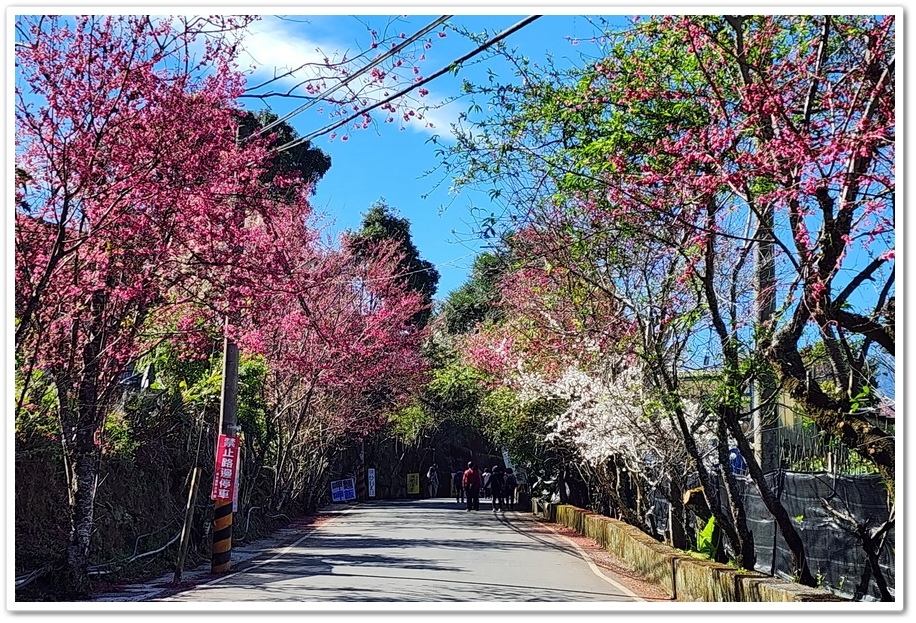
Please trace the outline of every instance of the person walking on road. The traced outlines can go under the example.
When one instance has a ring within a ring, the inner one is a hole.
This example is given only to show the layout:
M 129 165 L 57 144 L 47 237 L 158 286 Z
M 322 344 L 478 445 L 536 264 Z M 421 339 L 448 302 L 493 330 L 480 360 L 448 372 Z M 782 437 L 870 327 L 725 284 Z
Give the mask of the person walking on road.
M 482 478 L 482 494 L 484 498 L 490 498 L 490 484 L 491 472 L 489 467 L 485 467 L 481 476 Z
M 456 503 L 460 504 L 464 502 L 465 495 L 464 494 L 464 487 L 462 482 L 463 472 L 459 470 L 453 473 L 453 485 L 455 493 L 456 499 Z
M 473 462 L 469 462 L 467 470 L 463 473 L 462 482 L 466 494 L 467 504 L 466 511 L 479 510 L 480 492 L 483 484 L 481 474 L 477 469 Z
M 502 467 L 497 465 L 492 468 L 489 482 L 492 498 L 492 507 L 494 512 L 505 510 L 504 488 L 505 482 L 505 475 Z
M 433 498 L 437 497 L 439 484 L 439 480 L 437 468 L 437 464 L 433 463 L 429 468 L 426 475 L 428 482 L 429 497 Z
M 512 468 L 507 468 L 506 470 L 504 492 L 505 500 L 509 510 L 515 510 L 515 497 L 518 484 Z

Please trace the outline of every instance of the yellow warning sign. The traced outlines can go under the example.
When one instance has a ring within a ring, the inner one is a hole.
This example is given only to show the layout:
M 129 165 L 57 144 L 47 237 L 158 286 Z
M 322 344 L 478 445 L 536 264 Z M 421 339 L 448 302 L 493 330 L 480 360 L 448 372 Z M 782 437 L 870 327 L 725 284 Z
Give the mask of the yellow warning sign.
M 419 473 L 408 473 L 407 476 L 407 490 L 408 494 L 418 494 L 420 491 Z

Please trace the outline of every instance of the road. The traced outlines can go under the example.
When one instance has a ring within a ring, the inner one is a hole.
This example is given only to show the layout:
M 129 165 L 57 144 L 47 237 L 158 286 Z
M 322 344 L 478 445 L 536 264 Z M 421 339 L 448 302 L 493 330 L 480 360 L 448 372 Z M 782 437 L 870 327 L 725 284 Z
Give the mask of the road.
M 236 571 L 157 601 L 180 602 L 426 602 L 452 601 L 469 602 L 616 602 L 641 601 L 637 595 L 584 558 L 580 549 L 569 540 L 544 530 L 535 530 L 535 521 L 530 514 L 518 512 L 493 513 L 489 501 L 483 499 L 480 511 L 467 511 L 450 498 L 418 501 L 377 501 L 350 507 L 286 546 L 270 550 Z

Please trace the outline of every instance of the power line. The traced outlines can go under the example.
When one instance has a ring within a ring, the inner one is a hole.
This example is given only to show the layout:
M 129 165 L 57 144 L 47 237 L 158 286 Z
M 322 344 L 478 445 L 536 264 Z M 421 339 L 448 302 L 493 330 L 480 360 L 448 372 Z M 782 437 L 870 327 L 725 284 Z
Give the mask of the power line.
M 326 92 L 326 96 L 335 92 L 369 71 L 440 25 L 452 17 L 444 14 L 397 45 L 393 47 L 337 84 L 334 88 Z M 269 130 L 299 114 L 325 98 L 316 98 L 296 108 L 291 112 L 261 128 L 250 136 L 257 136 Z M 280 152 L 285 145 L 278 148 Z
M 533 15 L 524 19 L 495 36 L 483 44 L 429 76 L 394 94 L 337 122 L 328 125 L 321 129 L 287 143 L 273 150 L 277 153 L 290 149 L 328 133 L 341 126 L 377 108 L 409 93 L 436 78 L 458 67 L 464 62 L 489 48 L 510 35 L 543 16 Z

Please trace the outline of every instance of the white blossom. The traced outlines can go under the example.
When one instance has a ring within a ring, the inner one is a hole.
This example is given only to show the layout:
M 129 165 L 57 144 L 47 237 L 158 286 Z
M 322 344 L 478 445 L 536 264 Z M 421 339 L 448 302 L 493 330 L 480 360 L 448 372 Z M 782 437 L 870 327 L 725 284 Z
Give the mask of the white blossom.
M 516 380 L 520 398 L 524 403 L 546 398 L 557 398 L 566 401 L 567 408 L 549 424 L 552 430 L 546 438 L 568 440 L 578 449 L 583 459 L 593 465 L 601 465 L 612 457 L 624 460 L 634 471 L 643 471 L 651 464 L 675 462 L 684 467 L 686 455 L 681 438 L 673 423 L 672 416 L 662 408 L 656 396 L 645 385 L 643 367 L 632 364 L 615 376 L 590 373 L 573 366 L 568 368 L 558 379 L 551 381 L 536 374 L 519 370 Z M 697 422 L 704 416 L 699 403 L 685 400 L 684 409 L 689 426 Z M 706 425 L 695 433 L 701 451 L 712 447 L 713 432 Z

